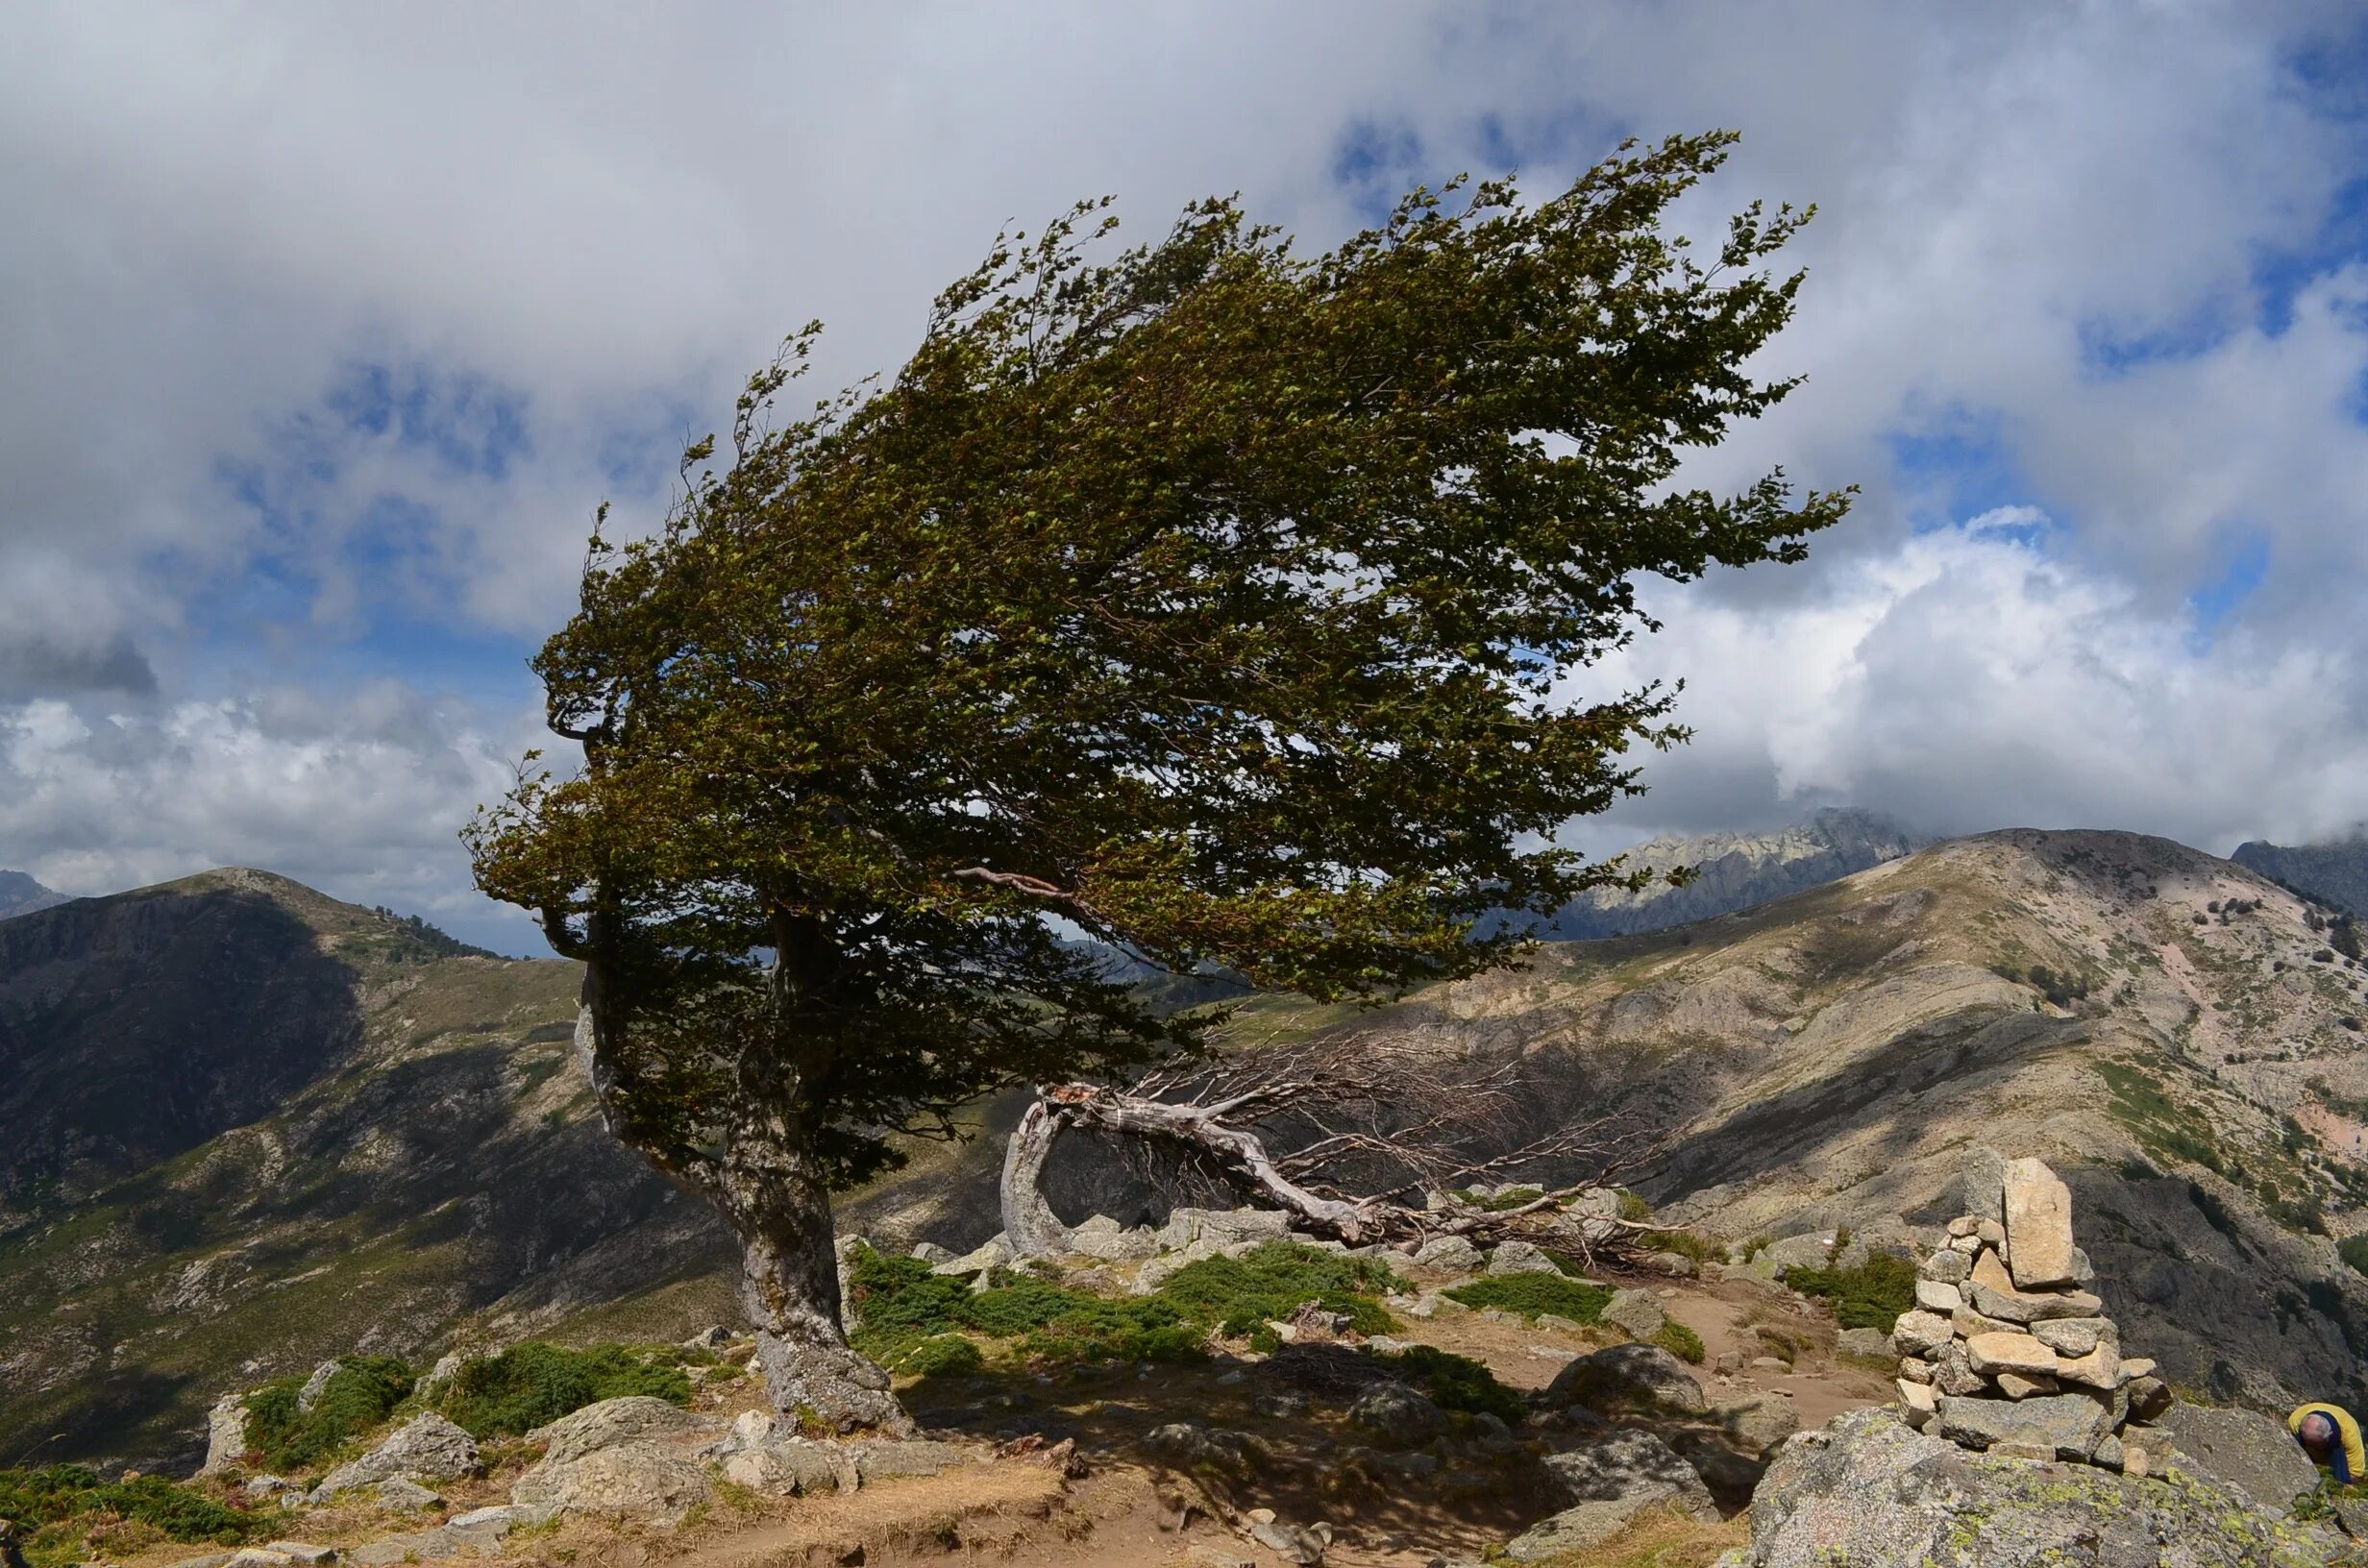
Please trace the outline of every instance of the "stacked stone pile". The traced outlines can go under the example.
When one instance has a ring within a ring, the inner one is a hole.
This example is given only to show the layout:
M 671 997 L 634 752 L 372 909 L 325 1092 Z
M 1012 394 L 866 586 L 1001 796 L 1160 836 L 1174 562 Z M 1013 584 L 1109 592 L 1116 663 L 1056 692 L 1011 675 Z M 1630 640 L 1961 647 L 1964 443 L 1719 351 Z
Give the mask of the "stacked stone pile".
M 2069 1189 L 2042 1161 L 2009 1161 L 1993 1201 L 1986 1192 L 1981 1212 L 1950 1221 L 1945 1243 L 1920 1266 L 1915 1309 L 1899 1317 L 1892 1337 L 1902 1356 L 1897 1388 L 1910 1424 L 1971 1448 L 2029 1458 L 2079 1460 L 2140 1476 L 2160 1464 L 2167 1435 L 2148 1426 L 2169 1407 L 2171 1395 L 2149 1359 L 2124 1357 L 2116 1324 L 2105 1314 L 2087 1258 L 2074 1242 Z

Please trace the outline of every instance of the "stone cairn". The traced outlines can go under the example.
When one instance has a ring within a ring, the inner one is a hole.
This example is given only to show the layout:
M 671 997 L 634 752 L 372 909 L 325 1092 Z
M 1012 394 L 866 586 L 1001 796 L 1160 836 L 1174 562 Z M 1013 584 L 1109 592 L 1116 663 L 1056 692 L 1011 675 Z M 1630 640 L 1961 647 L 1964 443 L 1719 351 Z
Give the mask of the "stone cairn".
M 1985 1194 L 1984 1212 L 1950 1221 L 1946 1242 L 1920 1265 L 1915 1309 L 1898 1318 L 1892 1339 L 1902 1355 L 1897 1388 L 1910 1424 L 1974 1449 L 2034 1460 L 2072 1459 L 2143 1477 L 2161 1462 L 2168 1435 L 2148 1426 L 2168 1408 L 2172 1397 L 2151 1360 L 2122 1356 L 2118 1328 L 2103 1311 L 2088 1259 L 2074 1243 L 2069 1188 L 2036 1158 L 2008 1162 L 1995 1195 Z

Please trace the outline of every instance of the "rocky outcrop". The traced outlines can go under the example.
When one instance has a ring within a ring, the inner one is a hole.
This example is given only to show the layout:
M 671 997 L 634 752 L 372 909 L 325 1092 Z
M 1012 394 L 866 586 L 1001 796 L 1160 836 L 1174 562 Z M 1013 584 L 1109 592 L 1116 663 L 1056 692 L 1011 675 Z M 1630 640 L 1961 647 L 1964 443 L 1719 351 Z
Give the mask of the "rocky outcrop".
M 481 1467 L 477 1445 L 471 1434 L 442 1415 L 430 1410 L 412 1418 L 368 1454 L 330 1471 L 312 1490 L 314 1502 L 328 1502 L 336 1493 L 397 1479 L 416 1481 L 447 1480 L 478 1473 Z
M 1576 1359 L 1557 1374 L 1540 1399 L 1548 1409 L 1576 1405 L 1591 1410 L 1667 1410 L 1700 1414 L 1709 1409 L 1699 1382 L 1676 1357 L 1659 1346 L 1632 1343 L 1608 1347 Z
M 1640 1430 L 1619 1430 L 1577 1449 L 1547 1456 L 1543 1462 L 1551 1480 L 1551 1490 L 1564 1507 L 1509 1543 L 1504 1556 L 1519 1563 L 1545 1561 L 1599 1545 L 1626 1527 L 1640 1512 L 1659 1507 L 1704 1522 L 1714 1522 L 1720 1515 L 1698 1472 L 1657 1436 Z
M 2084 1465 L 2049 1464 L 1982 1454 L 1909 1426 L 1890 1409 L 1855 1411 L 1786 1444 L 1752 1499 L 1750 1543 L 1719 1559 L 1724 1568 L 2024 1568 L 2036 1563 L 2078 1563 L 2089 1568 L 2323 1568 L 2344 1544 L 2331 1529 L 2277 1518 L 2255 1507 L 2242 1491 L 2196 1475 L 2130 1477 Z
M 527 1434 L 547 1445 L 544 1457 L 512 1485 L 511 1503 L 545 1514 L 629 1515 L 671 1524 L 714 1494 L 712 1476 L 695 1446 L 731 1431 L 725 1422 L 646 1396 L 627 1396 L 590 1405 Z

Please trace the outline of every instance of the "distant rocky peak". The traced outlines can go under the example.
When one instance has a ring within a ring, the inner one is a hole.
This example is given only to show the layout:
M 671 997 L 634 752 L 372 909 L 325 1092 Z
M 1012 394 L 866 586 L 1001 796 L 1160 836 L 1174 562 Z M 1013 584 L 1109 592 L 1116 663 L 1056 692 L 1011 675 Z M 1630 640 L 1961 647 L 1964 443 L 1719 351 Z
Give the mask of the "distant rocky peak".
M 0 919 L 29 914 L 66 902 L 68 897 L 45 887 L 28 873 L 10 870 L 0 870 Z
M 2255 840 L 2239 845 L 2231 857 L 2236 863 L 2292 890 L 2368 919 L 2368 824 L 2361 824 L 2345 836 L 2314 844 L 2289 846 Z

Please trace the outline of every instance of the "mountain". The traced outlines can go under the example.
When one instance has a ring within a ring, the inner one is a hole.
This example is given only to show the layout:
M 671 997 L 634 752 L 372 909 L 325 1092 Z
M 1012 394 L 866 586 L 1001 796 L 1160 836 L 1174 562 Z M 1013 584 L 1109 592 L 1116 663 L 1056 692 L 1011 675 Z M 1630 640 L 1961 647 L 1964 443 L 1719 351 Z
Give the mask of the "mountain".
M 32 913 L 66 902 L 66 897 L 43 886 L 27 873 L 0 869 L 0 919 Z
M 45 1440 L 44 1456 L 185 1459 L 219 1391 L 360 1347 L 411 1352 L 477 1324 L 524 1330 L 689 1276 L 706 1315 L 720 1311 L 721 1230 L 605 1135 L 570 1058 L 578 970 L 570 964 L 474 956 L 439 933 L 261 872 L 228 870 L 113 897 L 83 899 L 0 924 L 0 1453 Z
M 1410 1042 L 1475 1071 L 1517 1060 L 1533 1093 L 1508 1138 L 1622 1111 L 1670 1133 L 1662 1152 L 1626 1180 L 1665 1219 L 1728 1242 L 1849 1231 L 1879 1245 L 1930 1237 L 2008 1157 L 2042 1156 L 2069 1182 L 2110 1314 L 2184 1387 L 2280 1409 L 2307 1396 L 2368 1403 L 2368 1283 L 2338 1254 L 2338 1239 L 2368 1236 L 2368 972 L 2326 944 L 2324 913 L 2247 869 L 2163 840 L 2118 833 L 2014 831 L 1946 842 L 1745 911 L 1614 940 L 1543 943 L 1526 964 L 1362 1011 L 1268 995 L 1241 1001 L 1234 1049 L 1286 1049 L 1336 1030 Z M 568 1045 L 577 974 L 570 965 L 446 954 L 384 918 L 257 872 L 228 872 L 0 923 L 0 1124 L 12 1129 L 0 1252 L 0 1453 L 65 1433 L 45 1454 L 186 1461 L 213 1396 L 358 1348 L 411 1355 L 542 1333 L 661 1337 L 734 1317 L 726 1238 L 701 1207 L 657 1181 L 602 1132 Z M 840 1203 L 845 1229 L 968 1250 L 994 1231 L 998 1141 L 1024 1096 L 983 1108 L 984 1137 L 952 1151 L 926 1145 L 909 1169 Z M 1064 1214 L 1137 1217 L 1162 1201 L 1131 1161 L 1074 1134 L 1056 1156 L 1051 1198 Z
M 1765 835 L 1716 833 L 1694 837 L 1664 836 L 1624 852 L 1625 869 L 1649 870 L 1659 877 L 1674 870 L 1690 870 L 1693 877 L 1681 887 L 1659 881 L 1643 890 L 1596 889 L 1559 912 L 1538 934 L 1555 940 L 1593 940 L 1658 930 L 1742 909 L 1817 886 L 1912 852 L 1926 842 L 1881 814 L 1854 808 L 1827 808 L 1797 823 Z
M 2251 841 L 2239 845 L 2231 858 L 2274 881 L 2327 901 L 2361 919 L 2368 919 L 2368 831 L 2356 831 L 2347 839 L 2302 846 L 2282 846 L 2262 841 Z

